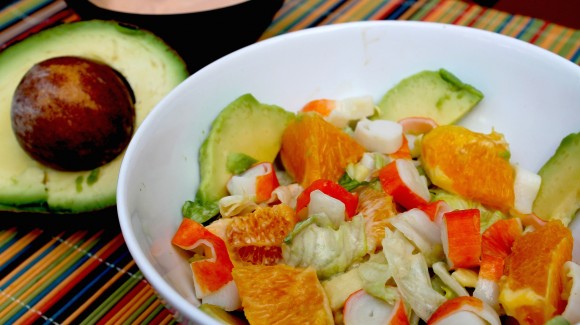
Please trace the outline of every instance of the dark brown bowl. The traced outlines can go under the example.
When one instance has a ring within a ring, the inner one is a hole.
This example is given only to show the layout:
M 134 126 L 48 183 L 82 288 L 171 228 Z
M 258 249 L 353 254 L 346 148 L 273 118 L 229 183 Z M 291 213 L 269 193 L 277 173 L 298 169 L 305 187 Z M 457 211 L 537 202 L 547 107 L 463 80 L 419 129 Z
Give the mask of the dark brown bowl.
M 217 59 L 231 52 L 257 41 L 270 24 L 274 16 L 283 4 L 284 0 L 252 0 L 225 7 L 203 11 L 173 14 L 136 14 L 110 10 L 99 7 L 87 0 L 66 0 L 67 4 L 83 19 L 94 19 L 113 20 L 153 32 L 161 38 L 181 55 L 188 66 L 190 73 L 194 72 Z

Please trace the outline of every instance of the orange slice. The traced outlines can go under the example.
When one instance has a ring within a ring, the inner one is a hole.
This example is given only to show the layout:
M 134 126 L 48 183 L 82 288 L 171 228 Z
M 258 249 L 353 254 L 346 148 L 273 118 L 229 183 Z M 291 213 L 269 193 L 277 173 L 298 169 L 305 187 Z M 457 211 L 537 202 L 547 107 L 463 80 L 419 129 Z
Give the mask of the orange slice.
M 293 228 L 297 221 L 294 209 L 284 204 L 280 204 L 272 207 L 260 207 L 248 215 L 235 217 L 228 224 L 226 230 L 226 235 L 228 246 L 239 260 L 253 264 L 264 264 L 268 265 L 275 264 L 280 260 L 282 256 L 281 245 L 285 237 Z
M 328 179 L 336 182 L 343 174 L 348 164 L 358 162 L 365 152 L 364 148 L 346 133 L 323 119 L 319 114 L 312 112 L 300 113 L 296 119 L 290 123 L 283 134 L 280 154 L 281 160 L 287 172 L 306 189 L 314 181 L 320 179 Z
M 515 240 L 511 253 L 506 260 L 505 269 L 505 276 L 501 278 L 499 300 L 507 314 L 515 318 L 522 324 L 543 324 L 555 315 L 561 302 L 561 295 L 563 288 L 561 275 L 564 263 L 572 258 L 573 237 L 570 230 L 558 220 L 553 220 L 534 231 L 525 234 Z
M 377 250 L 382 248 L 382 241 L 385 236 L 385 227 L 390 226 L 390 218 L 398 214 L 397 213 L 396 205 L 392 197 L 384 192 L 368 186 L 356 188 L 355 192 L 358 193 L 358 206 L 357 211 L 362 214 L 365 220 L 365 232 L 368 237 L 369 245 L 374 245 Z
M 270 266 L 256 265 L 235 266 L 232 273 L 240 295 L 244 312 L 249 323 L 254 325 L 267 324 L 333 324 L 333 318 L 328 299 L 317 277 L 316 272 L 313 268 L 301 269 L 282 264 Z
M 505 211 L 513 207 L 514 199 L 514 186 L 515 172 L 509 160 L 509 148 L 502 134 L 495 132 L 488 134 L 473 132 L 464 127 L 455 125 L 443 125 L 435 128 L 424 136 L 421 146 L 421 161 L 426 173 L 434 184 L 448 191 L 479 202 L 489 207 Z

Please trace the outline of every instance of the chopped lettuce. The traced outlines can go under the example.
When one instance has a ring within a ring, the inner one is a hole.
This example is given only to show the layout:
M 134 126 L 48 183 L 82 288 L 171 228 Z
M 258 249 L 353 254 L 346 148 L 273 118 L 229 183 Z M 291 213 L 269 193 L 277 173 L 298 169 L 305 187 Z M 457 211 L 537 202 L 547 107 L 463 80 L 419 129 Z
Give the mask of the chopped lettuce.
M 387 284 L 392 278 L 386 259 L 382 253 L 375 254 L 372 254 L 369 260 L 359 265 L 358 270 L 359 276 L 362 280 L 364 290 L 371 295 L 379 299 L 383 300 L 392 305 L 394 305 L 399 296 L 397 288 L 393 285 Z
M 441 232 L 440 227 L 430 220 L 428 216 L 422 211 L 417 208 L 415 208 L 399 214 L 392 218 L 391 219 L 391 224 L 416 246 L 424 256 L 428 266 L 431 266 L 432 264 L 445 259 L 441 238 Z
M 399 230 L 391 231 L 388 227 L 385 230 L 385 237 L 382 242 L 383 246 L 383 252 L 386 258 L 393 278 L 403 298 L 412 308 L 417 315 L 423 320 L 427 321 L 437 308 L 446 301 L 445 297 L 433 289 L 427 264 L 423 255 L 419 253 L 415 252 L 415 247 L 404 236 Z
M 218 215 L 220 211 L 218 201 L 208 202 L 200 202 L 202 201 L 197 199 L 194 201 L 186 201 L 182 207 L 182 213 L 183 217 L 188 218 L 200 223 L 205 223 L 214 217 Z
M 355 215 L 351 221 L 345 222 L 336 230 L 329 226 L 322 226 L 318 225 L 315 218 L 310 218 L 296 225 L 295 229 L 286 239 L 282 247 L 282 254 L 285 263 L 291 266 L 300 267 L 306 267 L 310 266 L 316 269 L 318 276 L 322 279 L 328 278 L 333 275 L 345 271 L 350 265 L 361 260 L 367 253 L 367 248 L 365 230 L 365 223 L 362 215 Z

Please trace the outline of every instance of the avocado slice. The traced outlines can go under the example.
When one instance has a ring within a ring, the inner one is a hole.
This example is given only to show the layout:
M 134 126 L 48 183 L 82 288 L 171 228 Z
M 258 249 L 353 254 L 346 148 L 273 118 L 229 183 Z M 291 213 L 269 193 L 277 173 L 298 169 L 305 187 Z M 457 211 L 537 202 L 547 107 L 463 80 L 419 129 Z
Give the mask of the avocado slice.
M 289 123 L 296 115 L 278 106 L 260 103 L 252 94 L 243 94 L 224 108 L 213 122 L 209 133 L 201 146 L 199 159 L 201 179 L 196 195 L 195 200 L 186 202 L 182 210 L 185 217 L 191 218 L 202 223 L 206 221 L 217 213 L 216 206 L 217 201 L 228 194 L 226 186 L 232 175 L 232 161 L 241 156 L 249 157 L 258 162 L 273 162 L 277 156 L 281 146 L 282 134 Z
M 112 21 L 90 20 L 63 24 L 42 31 L 10 46 L 0 53 L 0 151 L 3 157 L 0 161 L 0 210 L 9 211 L 25 211 L 59 213 L 78 213 L 99 210 L 116 204 L 116 185 L 123 153 L 108 163 L 93 170 L 78 172 L 65 172 L 52 169 L 41 164 L 29 157 L 18 144 L 11 127 L 11 103 L 15 89 L 26 72 L 36 63 L 49 58 L 61 56 L 78 56 L 106 63 L 125 77 L 135 96 L 135 130 L 152 109 L 168 92 L 188 77 L 189 73 L 182 58 L 161 39 L 148 31 L 128 27 Z
M 541 168 L 538 173 L 541 177 L 542 181 L 538 194 L 534 202 L 533 209 L 534 214 L 545 220 L 559 219 L 566 227 L 573 219 L 576 213 L 580 208 L 580 132 L 570 134 L 563 138 L 559 146 L 553 155 Z
M 431 118 L 440 125 L 452 124 L 456 122 L 480 102 L 484 97 L 482 93 L 471 85 L 464 83 L 450 72 L 444 69 L 440 69 L 436 71 L 425 70 L 405 78 L 387 92 L 378 103 L 378 111 L 373 118 L 397 121 L 407 117 L 427 117 Z

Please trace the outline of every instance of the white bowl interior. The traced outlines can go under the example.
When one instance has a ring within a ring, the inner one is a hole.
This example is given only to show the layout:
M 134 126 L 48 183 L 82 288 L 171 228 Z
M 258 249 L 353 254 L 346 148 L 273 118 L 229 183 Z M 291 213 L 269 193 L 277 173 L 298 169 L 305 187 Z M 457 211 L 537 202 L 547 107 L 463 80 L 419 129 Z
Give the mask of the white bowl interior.
M 223 107 L 242 94 L 251 93 L 261 102 L 278 105 L 294 112 L 309 100 L 319 98 L 338 98 L 370 94 L 378 101 L 387 90 L 403 78 L 421 70 L 445 68 L 483 92 L 486 98 L 460 122 L 473 130 L 489 133 L 492 129 L 504 134 L 510 145 L 513 161 L 530 170 L 537 171 L 552 154 L 565 134 L 580 131 L 580 67 L 552 53 L 519 40 L 480 30 L 457 26 L 422 22 L 382 21 L 378 22 L 358 22 L 327 26 L 291 33 L 263 41 L 237 51 L 207 66 L 190 77 L 163 100 L 139 128 L 130 144 L 121 168 L 117 195 L 119 219 L 127 245 L 141 271 L 169 306 L 178 314 L 194 323 L 217 323 L 194 307 L 196 303 L 193 293 L 193 284 L 188 266 L 170 241 L 181 220 L 181 206 L 187 200 L 193 199 L 199 180 L 198 151 L 212 121 Z M 578 217 L 572 226 L 576 238 L 580 238 L 580 222 Z M 575 260 L 579 261 L 580 248 L 575 246 Z

